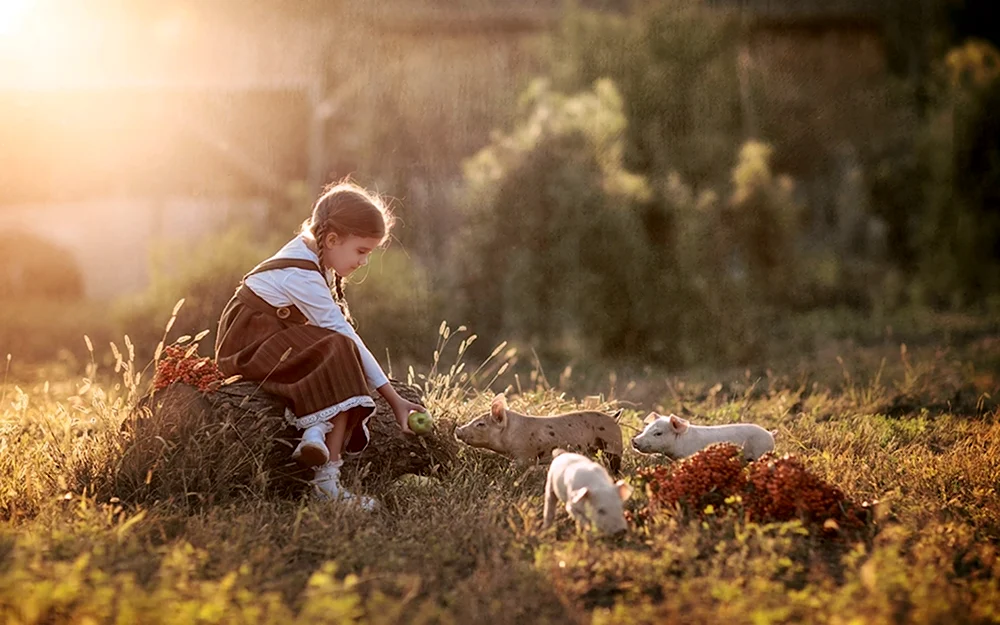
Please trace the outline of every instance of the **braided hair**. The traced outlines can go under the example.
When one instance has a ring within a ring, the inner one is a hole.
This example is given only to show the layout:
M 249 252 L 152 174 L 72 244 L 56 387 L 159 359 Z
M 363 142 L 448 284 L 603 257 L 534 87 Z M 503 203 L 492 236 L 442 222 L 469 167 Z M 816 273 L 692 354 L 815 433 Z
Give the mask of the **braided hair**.
M 314 243 L 332 295 L 348 322 L 354 325 L 344 293 L 345 278 L 323 264 L 322 246 L 328 234 L 333 233 L 340 237 L 358 236 L 364 238 L 385 239 L 394 222 L 394 218 L 382 200 L 361 187 L 348 181 L 343 181 L 328 187 L 314 205 L 311 217 L 302 224 L 301 233 Z

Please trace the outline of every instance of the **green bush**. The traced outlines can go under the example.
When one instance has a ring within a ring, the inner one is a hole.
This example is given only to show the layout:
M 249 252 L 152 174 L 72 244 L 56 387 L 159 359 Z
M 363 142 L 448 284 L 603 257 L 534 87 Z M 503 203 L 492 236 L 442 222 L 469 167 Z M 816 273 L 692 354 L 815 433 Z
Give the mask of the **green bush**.
M 104 341 L 114 336 L 113 324 L 103 315 L 103 307 L 85 299 L 83 277 L 69 250 L 31 234 L 8 232 L 0 234 L 0 301 L 4 302 L 0 310 L 0 359 L 10 354 L 15 372 L 23 364 L 37 364 L 56 361 L 75 369 L 88 356 L 83 336 L 88 333 L 96 340 Z
M 796 296 L 798 245 L 802 232 L 801 208 L 795 201 L 792 194 L 793 186 L 790 177 L 774 175 L 770 163 L 772 148 L 759 142 L 749 141 L 740 148 L 738 162 L 732 172 L 733 190 L 724 218 L 726 230 L 730 235 L 729 249 L 737 255 L 750 286 L 762 299 L 778 304 L 790 304 Z
M 724 183 L 727 172 L 724 164 L 741 141 L 743 132 L 736 62 L 737 24 L 727 14 L 706 9 L 696 0 L 671 0 L 657 3 L 637 3 L 626 17 L 578 9 L 569 11 L 552 43 L 550 72 L 557 89 L 570 93 L 587 88 L 602 77 L 614 81 L 622 95 L 627 123 L 623 144 L 625 164 L 631 170 L 659 179 L 674 171 L 698 186 Z
M 22 232 L 11 231 L 0 233 L 0 300 L 11 302 L 24 298 L 41 298 L 67 302 L 81 299 L 84 294 L 83 277 L 69 250 L 35 235 Z
M 792 180 L 773 173 L 770 163 L 771 151 L 767 145 L 749 141 L 741 148 L 732 173 L 732 191 L 726 200 L 711 190 L 697 194 L 676 174 L 669 177 L 660 192 L 666 211 L 673 226 L 669 243 L 681 296 L 678 302 L 669 304 L 675 309 L 677 350 L 685 362 L 703 362 L 708 354 L 722 361 L 745 362 L 766 349 L 773 321 L 780 308 L 797 302 L 801 295 L 801 285 L 812 278 L 802 270 L 799 242 L 802 235 L 801 208 L 792 198 Z
M 642 224 L 642 207 L 650 193 L 645 179 L 624 170 L 622 137 L 626 128 L 620 95 L 611 81 L 597 81 L 592 90 L 569 96 L 553 91 L 540 80 L 524 95 L 524 120 L 509 134 L 495 136 L 493 142 L 466 163 L 466 230 L 459 239 L 455 268 L 460 272 L 459 318 L 486 336 L 513 335 L 532 342 L 540 351 L 574 351 L 582 347 L 610 355 L 644 351 L 651 320 L 638 313 L 655 293 L 655 272 Z
M 904 221 L 899 211 L 913 209 L 904 187 L 913 185 L 911 172 L 895 151 L 911 133 L 899 121 L 912 111 L 912 100 L 901 101 L 898 91 L 877 79 L 846 92 L 838 86 L 839 73 L 820 81 L 776 79 L 788 73 L 767 70 L 774 59 L 767 44 L 760 48 L 735 14 L 692 0 L 674 0 L 634 7 L 626 16 L 577 9 L 569 12 L 552 44 L 550 72 L 558 89 L 572 93 L 600 78 L 611 78 L 621 91 L 628 125 L 624 142 L 625 166 L 649 178 L 658 189 L 668 186 L 674 173 L 697 190 L 722 188 L 740 182 L 729 179 L 731 157 L 747 140 L 764 142 L 774 150 L 766 159 L 799 176 L 803 195 L 811 197 L 812 205 L 796 206 L 794 220 L 814 222 L 811 234 L 797 224 L 792 239 L 768 229 L 784 228 L 773 211 L 758 219 L 754 212 L 760 202 L 793 204 L 790 199 L 766 198 L 754 193 L 742 200 L 743 210 L 730 203 L 723 218 L 747 227 L 746 235 L 761 239 L 748 247 L 736 239 L 722 253 L 736 271 L 747 272 L 748 286 L 777 296 L 772 303 L 807 307 L 849 304 L 858 308 L 892 305 L 895 298 L 880 296 L 885 283 L 895 279 L 884 253 L 886 233 L 899 241 Z M 867 162 L 880 159 L 883 169 L 875 179 L 882 206 L 869 206 Z M 791 99 L 822 112 L 816 119 L 794 116 L 789 89 L 799 94 Z M 670 227 L 669 207 L 657 218 Z M 792 269 L 803 275 L 788 282 Z M 800 256 L 795 263 L 784 262 L 793 255 Z M 893 123 L 880 123 L 891 114 Z M 862 111 L 860 118 L 846 112 Z
M 613 82 L 601 79 L 589 90 L 572 96 L 556 92 L 541 80 L 524 95 L 522 121 L 508 134 L 502 134 L 466 164 L 466 222 L 455 265 L 460 272 L 460 321 L 486 336 L 511 336 L 530 343 L 538 352 L 562 358 L 586 354 L 688 363 L 714 360 L 746 362 L 766 348 L 768 328 L 781 308 L 800 304 L 817 276 L 804 269 L 802 207 L 793 199 L 791 180 L 772 171 L 768 145 L 750 141 L 740 150 L 727 197 L 709 191 L 698 194 L 675 172 L 656 185 L 624 168 L 627 123 L 621 98 Z
M 1000 161 L 997 156 L 1000 145 L 1000 125 L 996 113 L 1000 105 L 1000 53 L 988 43 L 972 41 L 948 53 L 941 67 L 934 109 L 929 117 L 923 154 L 928 173 L 925 185 L 925 205 L 916 222 L 913 234 L 918 257 L 919 276 L 926 295 L 932 302 L 956 305 L 980 302 L 1000 292 L 1000 209 Z

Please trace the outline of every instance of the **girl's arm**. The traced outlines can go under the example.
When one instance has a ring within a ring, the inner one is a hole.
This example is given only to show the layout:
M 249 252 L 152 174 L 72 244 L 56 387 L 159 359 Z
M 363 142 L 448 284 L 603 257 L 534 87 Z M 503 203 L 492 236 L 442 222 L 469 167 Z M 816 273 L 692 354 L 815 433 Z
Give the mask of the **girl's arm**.
M 408 416 L 411 411 L 419 411 L 426 412 L 426 408 L 421 405 L 402 398 L 391 384 L 387 382 L 376 389 L 383 397 L 391 407 L 398 423 L 404 432 L 412 434 L 412 430 L 408 427 Z

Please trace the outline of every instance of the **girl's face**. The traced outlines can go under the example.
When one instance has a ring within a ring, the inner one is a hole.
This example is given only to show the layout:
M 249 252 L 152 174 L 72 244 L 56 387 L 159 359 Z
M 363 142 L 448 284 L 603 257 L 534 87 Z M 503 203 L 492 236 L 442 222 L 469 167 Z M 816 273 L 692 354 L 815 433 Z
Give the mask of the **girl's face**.
M 382 241 L 380 238 L 369 238 L 350 235 L 345 237 L 330 233 L 325 238 L 322 253 L 323 264 L 327 267 L 334 269 L 341 277 L 347 277 L 360 267 L 365 266 L 372 251 L 380 245 Z

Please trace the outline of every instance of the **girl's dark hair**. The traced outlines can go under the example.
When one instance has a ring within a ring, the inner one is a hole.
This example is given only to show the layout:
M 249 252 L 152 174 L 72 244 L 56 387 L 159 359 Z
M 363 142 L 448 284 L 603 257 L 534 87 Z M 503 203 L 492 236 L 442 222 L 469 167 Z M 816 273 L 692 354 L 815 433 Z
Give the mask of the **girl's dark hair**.
M 383 201 L 377 196 L 350 181 L 343 181 L 328 187 L 314 205 L 311 217 L 303 222 L 300 233 L 315 244 L 320 252 L 321 266 L 326 272 L 328 268 L 322 267 L 322 251 L 323 240 L 329 233 L 335 233 L 339 237 L 357 236 L 363 238 L 377 238 L 384 243 L 394 222 L 394 218 Z M 340 307 L 349 323 L 353 323 L 344 293 L 344 277 L 334 272 L 332 282 L 328 277 L 334 298 Z

